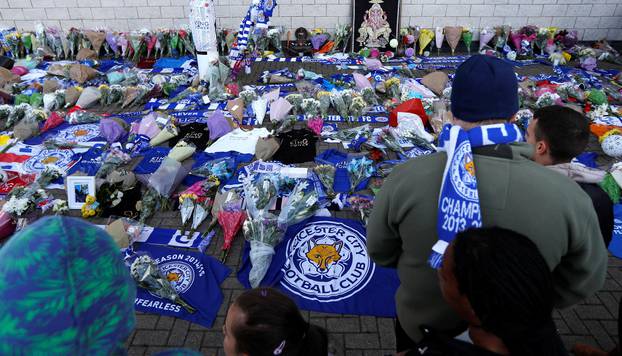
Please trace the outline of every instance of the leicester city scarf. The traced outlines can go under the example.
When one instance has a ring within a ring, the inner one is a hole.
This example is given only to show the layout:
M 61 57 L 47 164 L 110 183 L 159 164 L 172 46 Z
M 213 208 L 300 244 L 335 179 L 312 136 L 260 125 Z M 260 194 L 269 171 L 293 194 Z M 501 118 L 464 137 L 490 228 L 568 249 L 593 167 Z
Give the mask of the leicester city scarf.
M 523 141 L 522 133 L 517 126 L 512 123 L 488 125 L 474 128 L 466 131 L 458 126 L 446 125 L 439 136 L 439 150 L 447 152 L 447 158 L 439 199 L 437 228 L 439 239 L 432 248 L 432 253 L 428 262 L 435 270 L 441 266 L 444 252 L 457 233 L 472 227 L 481 227 L 482 222 L 472 149 L 474 147 Z

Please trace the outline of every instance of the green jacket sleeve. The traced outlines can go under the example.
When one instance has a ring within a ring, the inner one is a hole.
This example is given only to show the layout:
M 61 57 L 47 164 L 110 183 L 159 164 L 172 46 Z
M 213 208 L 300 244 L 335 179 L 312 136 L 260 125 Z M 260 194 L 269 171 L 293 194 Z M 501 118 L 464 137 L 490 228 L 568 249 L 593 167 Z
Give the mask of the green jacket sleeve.
M 593 209 L 588 209 L 584 215 L 575 218 L 582 223 L 583 230 L 578 229 L 573 230 L 568 252 L 563 258 L 553 273 L 557 296 L 555 305 L 559 308 L 565 308 L 576 304 L 601 289 L 604 284 L 607 269 L 608 257 L 596 215 Z
M 397 227 L 398 224 L 394 223 L 395 218 L 391 210 L 396 208 L 391 204 L 397 204 L 392 198 L 394 185 L 390 181 L 390 176 L 384 183 L 382 188 L 376 197 L 374 203 L 374 207 L 369 219 L 367 227 L 367 244 L 368 252 L 371 258 L 376 264 L 387 267 L 396 267 L 402 251 L 401 239 Z

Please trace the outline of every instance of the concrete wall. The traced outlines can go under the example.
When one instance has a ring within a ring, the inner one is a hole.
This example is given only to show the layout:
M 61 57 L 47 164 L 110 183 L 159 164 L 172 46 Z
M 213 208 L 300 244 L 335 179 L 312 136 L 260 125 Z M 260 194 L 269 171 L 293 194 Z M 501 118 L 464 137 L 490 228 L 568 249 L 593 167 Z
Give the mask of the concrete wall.
M 482 27 L 506 24 L 517 27 L 529 24 L 541 26 L 554 26 L 577 29 L 581 39 L 590 40 L 606 37 L 611 40 L 622 40 L 622 0 L 402 0 L 402 26 L 413 25 L 430 28 L 437 26 L 455 25 L 468 26 L 475 30 Z M 66 30 L 72 27 L 97 29 L 104 28 L 118 31 L 178 27 L 187 23 L 188 0 L 0 0 L 0 26 L 15 26 L 21 29 L 32 29 L 36 23 L 60 26 Z M 288 30 L 302 26 L 308 28 L 321 27 L 333 30 L 337 23 L 351 23 L 351 0 L 278 0 L 278 5 L 272 23 L 283 26 Z M 236 28 L 247 10 L 248 0 L 216 0 L 219 27 Z

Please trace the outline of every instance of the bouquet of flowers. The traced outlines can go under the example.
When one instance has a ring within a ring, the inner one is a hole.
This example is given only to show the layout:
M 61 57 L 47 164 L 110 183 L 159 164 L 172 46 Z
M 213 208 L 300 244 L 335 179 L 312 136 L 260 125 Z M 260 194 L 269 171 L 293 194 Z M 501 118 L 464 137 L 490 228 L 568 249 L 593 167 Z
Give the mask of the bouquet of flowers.
M 347 119 L 349 115 L 348 109 L 350 108 L 346 105 L 346 104 L 343 96 L 341 92 L 337 92 L 335 91 L 330 94 L 331 101 L 333 105 L 339 114 L 343 119 Z
M 540 27 L 537 32 L 535 42 L 537 46 L 540 50 L 540 54 L 544 56 L 547 43 L 550 37 L 550 34 L 548 28 L 544 27 Z
M 107 176 L 111 172 L 122 165 L 129 163 L 131 159 L 129 155 L 118 148 L 112 148 L 105 154 L 102 165 L 96 174 L 96 178 L 103 178 Z
M 464 41 L 465 45 L 467 48 L 468 55 L 472 54 L 471 53 L 471 46 L 473 39 L 473 32 L 468 27 L 464 27 L 462 31 L 462 40 Z
M 334 184 L 335 173 L 336 169 L 335 166 L 328 164 L 322 164 L 313 168 L 313 172 L 314 172 L 325 189 L 328 196 L 333 196 L 335 193 L 333 188 Z
M 271 174 L 259 174 L 255 180 L 253 176 L 250 176 L 245 180 L 243 184 L 247 209 L 252 217 L 255 217 L 261 215 L 269 209 L 271 204 L 277 196 L 278 190 L 278 176 Z
M 248 107 L 253 101 L 257 99 L 257 93 L 252 89 L 247 89 L 240 91 L 239 96 L 243 101 L 245 107 Z
M 181 230 L 183 235 L 186 229 L 186 225 L 190 219 L 192 215 L 195 208 L 195 202 L 198 198 L 195 194 L 189 193 L 184 193 L 179 196 L 179 202 L 180 202 L 179 206 L 181 218 L 182 226 Z
M 383 144 L 388 148 L 392 150 L 397 153 L 404 154 L 404 151 L 400 145 L 395 138 L 387 128 L 381 130 L 378 136 L 378 139 L 379 143 Z
M 290 194 L 286 203 L 282 208 L 278 218 L 278 224 L 281 228 L 282 231 L 285 231 L 287 226 L 298 223 L 314 215 L 314 213 L 320 208 L 318 203 L 319 197 L 317 191 L 311 187 L 306 179 L 298 182 Z
M 435 34 L 432 30 L 426 29 L 421 29 L 419 35 L 418 39 L 420 48 L 419 51 L 419 55 L 422 55 L 426 47 L 431 43 L 435 36 Z
M 399 98 L 401 97 L 400 92 L 400 82 L 399 78 L 391 77 L 384 82 L 384 86 L 387 93 L 389 94 L 390 98 Z
M 224 204 L 218 213 L 218 222 L 222 229 L 223 230 L 224 240 L 222 247 L 222 252 L 221 261 L 224 262 L 229 252 L 234 239 L 247 217 L 245 212 L 241 208 L 241 201 L 234 200 Z
M 490 41 L 495 37 L 496 33 L 494 29 L 490 27 L 485 27 L 480 31 L 479 44 L 479 51 L 481 52 L 483 48 L 487 46 Z
M 244 222 L 243 231 L 246 239 L 250 244 L 250 253 L 251 269 L 249 275 L 249 282 L 253 288 L 258 287 L 265 276 L 271 263 L 273 255 L 275 254 L 274 247 L 281 241 L 284 231 L 279 228 L 277 217 L 270 213 L 256 217 L 251 217 Z
M 334 50 L 344 52 L 347 45 L 348 39 L 351 34 L 351 26 L 348 24 L 337 24 L 335 32 L 335 39 Z
M 102 105 L 110 106 L 111 105 L 117 105 L 122 102 L 125 95 L 125 87 L 115 84 L 109 87 L 105 95 L 102 99 Z
M 14 107 L 9 114 L 6 120 L 5 124 L 5 128 L 10 128 L 12 127 L 23 119 L 33 110 L 31 106 L 25 102 Z
M 300 114 L 300 112 L 302 108 L 303 96 L 300 94 L 290 94 L 285 97 L 285 98 L 291 105 L 293 109 L 293 114 L 296 115 Z
M 580 63 L 580 67 L 586 70 L 590 71 L 595 69 L 597 65 L 596 53 L 594 49 L 586 47 L 583 47 L 578 53 Z
M 303 99 L 301 104 L 301 108 L 307 118 L 312 118 L 318 115 L 318 114 L 320 110 L 320 101 L 312 98 L 306 98 L 304 99 Z
M 363 156 L 359 158 L 355 158 L 349 161 L 347 165 L 347 170 L 350 181 L 350 191 L 354 192 L 358 185 L 370 177 L 375 173 L 375 169 L 373 165 L 373 161 Z
M 56 215 L 62 215 L 68 212 L 69 211 L 68 204 L 66 200 L 59 199 L 55 199 L 52 204 L 52 210 L 55 214 Z
M 355 211 L 359 212 L 361 219 L 365 226 L 367 226 L 368 220 L 370 215 L 373 208 L 373 200 L 371 197 L 367 197 L 358 195 L 353 195 L 348 197 L 347 202 L 351 209 Z
M 501 26 L 495 27 L 495 34 L 496 38 L 495 43 L 495 47 L 498 51 L 502 51 L 502 50 L 505 46 L 510 35 L 511 30 L 511 26 L 503 25 L 505 26 Z
M 147 218 L 151 217 L 155 212 L 159 210 L 166 205 L 165 202 L 166 198 L 161 196 L 154 188 L 150 187 L 145 191 L 142 197 L 142 201 L 137 202 L 136 207 L 137 210 L 140 211 L 140 215 L 139 220 L 141 224 L 144 224 Z
M 272 122 L 278 122 L 283 120 L 291 109 L 293 105 L 289 103 L 289 101 L 284 98 L 278 98 L 270 104 L 270 118 Z
M 73 125 L 78 124 L 92 123 L 99 122 L 103 116 L 84 110 L 75 110 L 66 116 L 65 119 L 68 123 Z
M 371 105 L 378 105 L 378 98 L 376 94 L 374 89 L 371 87 L 366 87 L 361 90 L 361 95 L 365 102 Z
M 320 114 L 324 119 L 328 116 L 328 112 L 331 104 L 331 94 L 327 91 L 319 91 L 316 96 L 319 102 L 319 106 Z
M 226 181 L 233 175 L 235 167 L 235 159 L 232 157 L 223 157 L 216 159 L 207 161 L 197 166 L 191 170 L 190 174 L 198 176 L 207 177 L 213 176 L 217 177 L 221 181 Z
M 181 298 L 171 284 L 166 276 L 164 276 L 158 266 L 156 261 L 147 255 L 141 255 L 132 262 L 130 269 L 130 273 L 138 286 L 147 290 L 151 293 L 161 298 L 167 299 L 183 307 L 187 312 L 192 313 L 196 312 L 196 309 L 191 306 Z
M 440 50 L 442 46 L 444 39 L 444 35 L 445 33 L 443 28 L 441 27 L 436 27 L 435 30 L 435 36 L 434 36 L 436 48 L 437 48 L 437 55 L 440 56 Z
M 362 115 L 368 105 L 367 103 L 362 96 L 356 96 L 352 99 L 352 103 L 350 105 L 350 110 L 351 116 L 350 118 L 352 122 L 357 122 Z

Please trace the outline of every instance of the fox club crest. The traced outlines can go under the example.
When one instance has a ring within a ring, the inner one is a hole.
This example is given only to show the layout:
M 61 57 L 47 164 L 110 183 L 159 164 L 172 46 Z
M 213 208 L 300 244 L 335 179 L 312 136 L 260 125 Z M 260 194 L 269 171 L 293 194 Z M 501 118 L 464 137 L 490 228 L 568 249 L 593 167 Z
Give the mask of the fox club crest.
M 57 133 L 54 137 L 56 141 L 61 143 L 72 142 L 82 143 L 87 142 L 99 136 L 100 132 L 99 125 L 97 124 L 81 124 L 79 125 L 73 125 L 70 127 L 62 130 Z
M 349 298 L 364 288 L 369 282 L 374 272 L 375 267 L 367 253 L 365 237 L 360 231 L 344 223 L 326 220 L 312 222 L 301 227 L 288 242 L 286 250 L 286 262 L 283 268 L 283 278 L 281 282 L 282 287 L 303 298 L 312 300 L 333 302 Z

